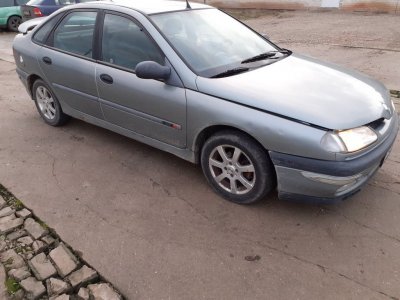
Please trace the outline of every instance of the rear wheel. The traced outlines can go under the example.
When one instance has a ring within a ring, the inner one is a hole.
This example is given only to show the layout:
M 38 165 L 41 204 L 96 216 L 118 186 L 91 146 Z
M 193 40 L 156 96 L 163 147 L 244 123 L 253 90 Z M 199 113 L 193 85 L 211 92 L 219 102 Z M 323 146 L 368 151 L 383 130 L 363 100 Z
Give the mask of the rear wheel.
M 267 194 L 274 189 L 276 183 L 276 179 L 272 164 L 266 152 L 258 143 L 248 136 L 242 133 L 233 131 L 223 131 L 212 136 L 204 144 L 201 155 L 201 163 L 203 172 L 209 183 L 215 191 L 226 199 L 233 202 L 241 204 L 250 204 L 262 199 Z
M 8 19 L 7 26 L 9 30 L 14 32 L 18 32 L 18 28 L 21 23 L 22 22 L 21 17 L 17 16 L 12 16 Z
M 39 79 L 34 82 L 32 90 L 33 91 L 33 95 L 37 109 L 43 120 L 48 124 L 52 126 L 60 126 L 64 124 L 69 120 L 69 116 L 65 115 L 62 111 L 61 107 L 57 99 L 54 94 L 51 90 L 46 83 Z

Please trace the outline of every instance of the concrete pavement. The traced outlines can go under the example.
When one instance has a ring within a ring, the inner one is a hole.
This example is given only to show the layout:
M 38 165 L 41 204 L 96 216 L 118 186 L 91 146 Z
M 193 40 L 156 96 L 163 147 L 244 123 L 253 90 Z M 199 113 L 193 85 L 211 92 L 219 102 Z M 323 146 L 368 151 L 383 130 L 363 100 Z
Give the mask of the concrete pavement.
M 400 228 L 398 221 L 400 210 L 400 142 L 398 138 L 389 160 L 365 189 L 347 201 L 335 206 L 309 206 L 278 201 L 275 192 L 256 206 L 241 206 L 230 204 L 214 194 L 203 179 L 200 168 L 175 157 L 113 133 L 76 120 L 61 128 L 52 128 L 43 123 L 15 73 L 15 65 L 9 62 L 11 34 L 0 34 L 0 182 L 8 188 L 75 249 L 83 253 L 83 258 L 114 284 L 129 299 L 339 299 L 400 299 Z M 392 89 L 399 89 L 399 30 L 394 16 L 324 13 L 276 12 L 245 21 L 260 31 L 269 33 L 272 39 L 291 49 L 358 69 L 380 79 Z M 375 37 L 370 42 L 366 36 Z

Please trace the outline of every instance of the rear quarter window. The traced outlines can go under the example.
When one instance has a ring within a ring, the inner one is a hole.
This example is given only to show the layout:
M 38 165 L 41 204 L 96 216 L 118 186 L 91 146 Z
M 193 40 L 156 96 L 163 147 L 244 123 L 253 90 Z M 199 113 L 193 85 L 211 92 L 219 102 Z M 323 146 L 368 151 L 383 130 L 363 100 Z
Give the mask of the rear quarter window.
M 49 20 L 42 26 L 38 29 L 36 33 L 34 34 L 33 39 L 35 42 L 43 44 L 46 44 L 47 39 L 50 34 L 52 30 L 56 25 L 59 21 L 63 15 L 64 14 L 59 14 Z

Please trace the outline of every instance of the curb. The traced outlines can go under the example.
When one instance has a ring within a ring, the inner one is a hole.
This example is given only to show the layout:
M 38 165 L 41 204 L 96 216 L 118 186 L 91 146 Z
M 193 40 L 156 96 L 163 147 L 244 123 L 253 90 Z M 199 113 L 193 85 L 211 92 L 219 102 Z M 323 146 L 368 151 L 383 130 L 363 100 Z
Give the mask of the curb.
M 111 300 L 121 300 L 126 299 L 115 289 L 112 284 L 101 275 L 67 244 L 61 238 L 54 230 L 50 228 L 19 200 L 0 184 L 0 282 L 0 299 L 21 300 L 100 300 L 104 299 Z

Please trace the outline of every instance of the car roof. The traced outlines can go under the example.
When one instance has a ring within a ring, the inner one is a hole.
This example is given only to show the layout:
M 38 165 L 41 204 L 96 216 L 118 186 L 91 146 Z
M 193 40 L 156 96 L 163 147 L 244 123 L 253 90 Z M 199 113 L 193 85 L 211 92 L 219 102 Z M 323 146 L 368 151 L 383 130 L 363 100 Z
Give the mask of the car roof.
M 140 11 L 145 14 L 154 14 L 166 12 L 186 10 L 186 2 L 184 1 L 155 0 L 109 0 L 107 1 L 91 2 L 94 3 L 99 3 L 104 4 L 121 6 L 129 8 Z M 189 1 L 191 8 L 194 9 L 212 8 L 213 7 L 203 4 L 195 3 Z

